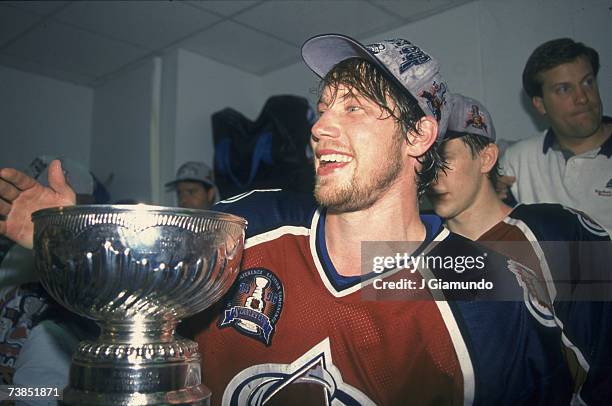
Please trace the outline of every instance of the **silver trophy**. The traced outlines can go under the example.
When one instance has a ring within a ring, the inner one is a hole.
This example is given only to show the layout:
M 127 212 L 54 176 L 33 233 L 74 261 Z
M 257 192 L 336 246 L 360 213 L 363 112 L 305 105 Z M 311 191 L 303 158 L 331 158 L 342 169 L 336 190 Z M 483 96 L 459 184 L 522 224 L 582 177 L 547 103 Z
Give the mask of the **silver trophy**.
M 202 311 L 220 299 L 232 284 L 238 272 L 244 245 L 246 221 L 239 217 L 218 212 L 139 205 L 94 205 L 46 209 L 33 213 L 36 267 L 44 286 L 52 297 L 71 311 L 94 320 L 102 330 L 96 341 L 82 341 L 72 359 L 69 384 L 63 393 L 63 403 L 70 405 L 209 405 L 211 392 L 201 383 L 200 357 L 197 343 L 173 335 L 179 320 Z

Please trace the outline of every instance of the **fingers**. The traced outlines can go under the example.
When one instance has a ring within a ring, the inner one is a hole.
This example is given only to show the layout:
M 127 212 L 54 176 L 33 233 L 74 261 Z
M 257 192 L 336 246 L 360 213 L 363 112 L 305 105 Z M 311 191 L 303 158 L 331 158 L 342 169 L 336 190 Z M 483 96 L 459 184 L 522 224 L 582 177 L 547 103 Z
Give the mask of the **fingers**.
M 0 199 L 0 221 L 4 220 L 9 213 L 11 209 L 11 204 L 10 204 L 2 199 Z
M 0 198 L 6 202 L 11 202 L 16 199 L 19 195 L 20 191 L 15 185 L 0 178 Z
M 499 181 L 507 186 L 510 186 L 515 183 L 516 179 L 516 177 L 512 176 L 501 176 L 499 179 Z
M 510 186 L 502 182 L 498 182 L 495 186 L 495 189 L 497 193 L 507 190 L 509 187 Z
M 495 191 L 498 197 L 502 200 L 506 199 L 508 196 L 509 187 L 515 182 L 515 177 L 511 176 L 500 176 L 497 180 L 495 186 Z
M 516 181 L 516 177 L 512 176 L 500 176 L 497 180 L 495 186 L 495 190 L 499 198 L 503 199 L 502 200 L 507 198 L 509 189 Z
M 9 203 L 15 200 L 19 195 L 21 191 L 29 189 L 37 184 L 35 180 L 23 173 L 13 168 L 4 168 L 0 170 L 0 198 Z
M 24 173 L 13 168 L 4 168 L 0 170 L 0 180 L 12 185 L 16 188 L 22 191 L 33 187 L 38 183 L 34 179 Z
M 54 160 L 49 164 L 48 171 L 48 182 L 50 187 L 54 190 L 58 192 L 68 186 L 66 182 L 65 176 L 61 167 L 61 162 L 58 160 Z
M 59 160 L 54 160 L 49 164 L 48 173 L 48 182 L 50 187 L 57 193 L 74 201 L 75 201 L 76 197 L 75 193 L 71 187 L 69 186 L 67 182 Z

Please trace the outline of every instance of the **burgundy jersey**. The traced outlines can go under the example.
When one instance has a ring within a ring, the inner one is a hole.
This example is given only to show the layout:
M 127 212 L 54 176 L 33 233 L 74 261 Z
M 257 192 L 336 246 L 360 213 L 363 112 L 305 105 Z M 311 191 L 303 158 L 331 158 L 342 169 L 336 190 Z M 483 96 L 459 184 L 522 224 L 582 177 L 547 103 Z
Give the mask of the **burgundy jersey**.
M 546 282 L 542 290 L 532 289 L 524 298 L 526 307 L 540 323 L 561 328 L 564 353 L 574 381 L 575 403 L 592 405 L 609 404 L 612 394 L 612 303 L 611 283 L 612 279 L 608 266 L 612 261 L 612 247 L 607 231 L 584 213 L 558 204 L 522 204 L 515 207 L 505 218 L 482 235 L 477 241 L 527 266 Z M 580 285 L 590 286 L 589 290 L 576 300 L 569 300 Z M 588 300 L 589 294 L 597 300 Z M 606 290 L 602 294 L 600 287 Z

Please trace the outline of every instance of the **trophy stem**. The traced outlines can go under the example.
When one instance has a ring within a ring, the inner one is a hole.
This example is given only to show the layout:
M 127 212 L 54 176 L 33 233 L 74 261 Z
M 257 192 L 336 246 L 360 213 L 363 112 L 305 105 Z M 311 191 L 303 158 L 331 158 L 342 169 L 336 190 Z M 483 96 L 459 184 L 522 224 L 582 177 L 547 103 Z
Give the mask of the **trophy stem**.
M 175 341 L 174 332 L 176 326 L 178 322 L 177 320 L 152 320 L 137 321 L 131 320 L 123 323 L 103 321 L 98 323 L 101 330 L 100 336 L 97 341 L 107 343 L 127 343 L 136 344 L 159 343 L 169 343 Z

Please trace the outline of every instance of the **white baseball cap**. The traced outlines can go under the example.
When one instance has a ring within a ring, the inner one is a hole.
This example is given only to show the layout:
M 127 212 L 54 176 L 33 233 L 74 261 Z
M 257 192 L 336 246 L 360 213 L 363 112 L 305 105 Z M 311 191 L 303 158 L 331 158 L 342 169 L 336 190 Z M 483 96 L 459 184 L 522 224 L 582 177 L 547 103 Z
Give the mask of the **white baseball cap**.
M 447 131 L 444 137 L 446 139 L 454 138 L 469 134 L 485 137 L 494 142 L 496 139 L 496 134 L 492 119 L 487 109 L 477 100 L 458 94 L 451 94 L 449 97 L 449 103 L 451 106 L 451 112 Z
M 178 182 L 185 181 L 194 181 L 201 182 L 210 187 L 216 187 L 214 180 L 214 175 L 212 170 L 208 165 L 203 162 L 193 161 L 188 161 L 179 167 L 174 181 L 166 183 L 166 187 L 174 188 Z
M 449 113 L 446 98 L 448 87 L 439 71 L 439 64 L 437 60 L 416 45 L 404 39 L 393 39 L 385 40 L 369 45 L 363 45 L 354 39 L 340 34 L 323 34 L 311 38 L 302 45 L 302 56 L 307 66 L 317 75 L 322 78 L 337 64 L 349 58 L 359 58 L 368 61 L 384 72 L 388 78 L 407 91 L 418 103 L 424 114 L 435 118 L 438 123 L 438 140 L 440 142 L 446 130 Z

